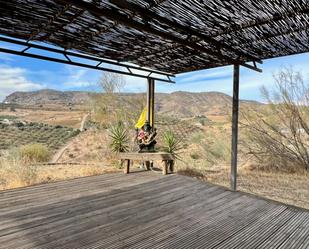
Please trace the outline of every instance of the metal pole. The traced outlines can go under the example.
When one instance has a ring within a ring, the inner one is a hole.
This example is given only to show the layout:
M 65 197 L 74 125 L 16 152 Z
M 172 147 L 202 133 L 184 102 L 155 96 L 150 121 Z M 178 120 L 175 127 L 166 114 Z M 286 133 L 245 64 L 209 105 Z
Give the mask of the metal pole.
M 105 59 L 103 58 L 96 57 L 70 51 L 65 51 L 62 49 L 48 47 L 33 43 L 30 43 L 22 40 L 18 40 L 12 39 L 8 37 L 0 37 L 0 41 L 10 43 L 27 47 L 27 51 L 30 48 L 34 48 L 34 49 L 47 51 L 58 54 L 76 57 L 102 63 L 105 63 L 122 67 L 127 68 L 139 70 L 151 73 L 153 73 L 166 76 L 175 77 L 175 75 L 170 73 L 158 71 L 153 69 L 136 66 L 114 61 Z
M 148 77 L 147 84 L 148 82 L 147 87 L 147 117 L 146 121 L 150 124 L 151 106 L 151 79 L 149 78 Z
M 60 63 L 77 66 L 87 68 L 104 71 L 118 73 L 120 74 L 133 76 L 141 78 L 145 78 L 149 79 L 148 75 L 133 73 L 130 69 L 132 68 L 129 66 L 125 66 L 128 70 L 128 72 L 126 71 L 100 66 L 101 62 L 96 65 L 91 65 L 91 63 L 87 64 L 88 63 L 76 62 L 72 60 L 69 60 L 66 58 L 64 59 L 55 58 L 50 56 L 51 55 L 45 56 L 41 55 L 32 53 L 17 51 L 0 47 L 0 52 L 6 53 L 28 57 L 38 59 L 55 62 Z M 169 77 L 171 76 L 167 76 L 167 78 L 163 78 L 153 77 L 151 78 L 165 82 L 171 83 L 175 83 L 176 82 Z M 69 54 L 67 52 L 67 57 L 68 57 Z M 141 71 L 144 69 L 140 69 Z
M 239 103 L 239 65 L 235 63 L 234 67 L 233 82 L 233 101 L 232 122 L 232 134 L 231 155 L 231 189 L 236 192 L 237 186 L 237 155 L 238 135 L 238 123 Z
M 155 83 L 154 79 L 151 79 L 151 110 L 150 108 L 151 112 L 151 126 L 153 131 L 154 127 L 154 115 L 155 109 L 154 111 L 155 107 L 154 109 L 155 103 L 154 104 L 155 95 L 154 97 L 155 93 Z

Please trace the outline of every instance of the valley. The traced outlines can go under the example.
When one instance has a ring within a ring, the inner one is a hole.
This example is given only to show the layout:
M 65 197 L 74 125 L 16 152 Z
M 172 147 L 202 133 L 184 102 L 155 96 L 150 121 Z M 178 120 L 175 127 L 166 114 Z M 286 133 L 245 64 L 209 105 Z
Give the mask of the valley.
M 85 92 L 62 92 L 51 90 L 43 90 L 38 92 L 24 93 L 18 92 L 12 94 L 5 99 L 0 107 L 0 189 L 5 189 L 105 173 L 121 171 L 121 166 L 115 154 L 111 153 L 110 146 L 109 126 L 113 123 L 118 111 L 122 113 L 131 112 L 132 116 L 125 117 L 128 121 L 129 150 L 136 151 L 137 147 L 134 141 L 135 132 L 133 125 L 141 111 L 144 95 L 140 94 L 122 93 L 108 99 L 108 107 L 107 114 L 99 121 L 92 103 L 101 95 Z M 179 159 L 175 165 L 178 173 L 187 175 L 229 187 L 231 120 L 231 97 L 222 93 L 210 92 L 200 93 L 176 92 L 171 94 L 161 93 L 156 93 L 156 103 L 155 126 L 158 132 L 157 141 L 157 150 L 161 150 L 163 145 L 162 136 L 166 131 L 172 131 L 181 140 L 182 146 Z M 309 208 L 309 191 L 300 191 L 299 186 L 303 189 L 309 189 L 308 182 L 308 172 L 277 172 L 261 170 L 247 152 L 245 132 L 240 125 L 239 164 L 239 190 L 259 194 L 294 205 L 295 199 L 299 200 L 296 205 Z M 18 155 L 18 149 L 28 144 L 40 144 L 46 147 L 50 154 L 49 159 L 44 162 L 25 164 Z M 255 111 L 263 113 L 266 105 L 257 102 L 241 100 L 240 105 L 241 112 Z M 283 191 L 284 185 L 293 181 L 288 190 Z M 84 118 L 84 130 L 79 129 Z M 133 167 L 140 167 L 140 162 L 135 162 Z M 155 162 L 156 167 L 160 167 L 160 162 Z M 245 120 L 241 117 L 241 123 Z

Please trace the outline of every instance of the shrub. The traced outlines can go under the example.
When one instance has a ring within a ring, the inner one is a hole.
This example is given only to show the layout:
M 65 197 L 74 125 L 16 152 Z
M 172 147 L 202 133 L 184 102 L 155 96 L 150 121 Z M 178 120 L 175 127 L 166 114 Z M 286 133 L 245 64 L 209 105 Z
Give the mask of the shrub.
M 196 144 L 200 144 L 202 141 L 204 137 L 204 136 L 201 132 L 197 132 L 193 134 L 191 138 L 191 142 Z
M 128 137 L 128 133 L 126 129 L 122 123 L 119 122 L 115 125 L 111 126 L 109 132 L 109 136 L 110 136 L 112 141 L 111 142 L 110 146 L 112 151 L 115 152 L 124 152 L 128 151 L 129 146 L 128 145 L 129 141 Z
M 188 176 L 197 178 L 201 179 L 205 178 L 204 174 L 198 170 L 194 168 L 190 167 L 188 167 L 181 169 L 177 170 L 177 172 L 178 174 Z
M 197 153 L 194 153 L 190 154 L 190 157 L 195 160 L 199 159 L 200 157 L 201 156 Z
M 25 162 L 45 162 L 49 160 L 50 158 L 50 153 L 47 147 L 41 144 L 35 143 L 37 144 L 30 144 L 20 147 L 19 154 L 20 154 L 20 158 Z
M 178 152 L 183 148 L 182 144 L 182 140 L 175 135 L 176 134 L 169 130 L 165 132 L 164 132 L 162 136 L 163 136 L 163 149 L 164 151 L 172 154 L 177 158 L 179 158 L 179 156 Z
M 28 185 L 32 185 L 36 182 L 37 176 L 37 167 L 33 165 L 20 165 L 19 168 L 18 172 L 18 176 L 22 184 L 28 186 Z
M 225 134 L 215 134 L 211 132 L 207 132 L 209 133 L 206 133 L 207 139 L 201 143 L 202 151 L 205 161 L 208 166 L 212 166 L 217 164 L 218 163 L 226 163 L 230 161 L 230 142 L 229 140 L 225 138 Z
M 309 170 L 309 84 L 304 81 L 301 74 L 290 69 L 285 69 L 274 76 L 276 82 L 275 87 L 272 91 L 262 87 L 262 93 L 268 104 L 264 108 L 264 113 L 255 111 L 242 113 L 245 121 L 242 124 L 245 129 L 246 139 L 247 137 L 245 146 L 248 150 L 248 154 L 253 156 L 261 167 L 266 168 L 273 168 L 283 170 L 293 170 L 297 169 L 304 170 Z
M 0 159 L 0 188 L 2 189 L 18 187 L 30 185 L 36 183 L 37 175 L 37 167 L 32 165 L 28 165 L 24 164 L 21 160 L 17 149 L 13 148 L 6 151 Z

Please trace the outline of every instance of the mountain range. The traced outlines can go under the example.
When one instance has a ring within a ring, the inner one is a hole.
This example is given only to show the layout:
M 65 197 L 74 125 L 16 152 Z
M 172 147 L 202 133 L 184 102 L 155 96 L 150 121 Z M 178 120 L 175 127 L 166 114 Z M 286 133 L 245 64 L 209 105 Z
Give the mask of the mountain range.
M 230 112 L 232 103 L 232 97 L 226 94 L 219 92 L 201 92 L 197 93 L 193 92 L 188 92 L 179 91 L 171 93 L 156 93 L 155 97 L 156 109 L 158 113 L 176 116 L 182 118 L 211 114 L 223 115 Z M 7 96 L 3 102 L 9 104 L 14 104 L 31 106 L 36 105 L 80 105 L 88 103 L 92 98 L 98 95 L 99 93 L 79 91 L 60 91 L 48 89 L 29 92 L 15 92 Z M 117 95 L 119 95 L 121 99 L 135 98 L 142 93 L 122 93 Z M 241 100 L 241 104 L 259 105 L 260 103 L 255 101 Z

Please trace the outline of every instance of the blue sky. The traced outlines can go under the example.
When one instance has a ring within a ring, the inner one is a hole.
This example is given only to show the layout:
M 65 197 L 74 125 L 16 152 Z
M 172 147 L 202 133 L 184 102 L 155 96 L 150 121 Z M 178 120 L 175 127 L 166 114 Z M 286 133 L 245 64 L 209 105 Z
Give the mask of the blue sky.
M 46 88 L 61 90 L 82 90 L 95 91 L 97 88 L 97 82 L 102 72 L 94 70 L 50 62 L 2 53 L 0 53 L 0 102 L 9 94 L 15 91 L 28 91 Z M 269 88 L 272 88 L 274 83 L 272 75 L 280 70 L 283 66 L 293 66 L 294 69 L 301 72 L 308 83 L 309 74 L 309 53 L 291 56 L 267 60 L 260 66 L 263 70 L 262 74 L 245 68 L 241 68 L 240 88 L 240 98 L 261 101 L 260 88 L 264 85 Z M 176 84 L 170 84 L 162 82 L 157 82 L 156 89 L 157 92 L 191 91 L 193 92 L 214 91 L 223 92 L 230 95 L 232 94 L 232 66 L 224 67 L 176 75 Z M 146 80 L 141 78 L 125 76 L 126 84 L 124 91 L 129 92 L 144 92 L 146 88 Z

